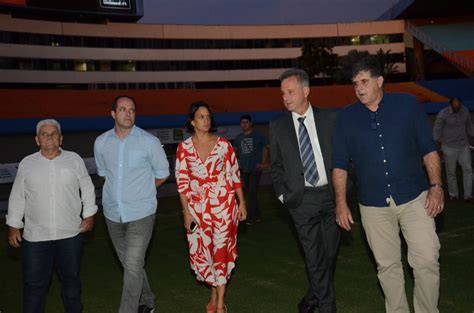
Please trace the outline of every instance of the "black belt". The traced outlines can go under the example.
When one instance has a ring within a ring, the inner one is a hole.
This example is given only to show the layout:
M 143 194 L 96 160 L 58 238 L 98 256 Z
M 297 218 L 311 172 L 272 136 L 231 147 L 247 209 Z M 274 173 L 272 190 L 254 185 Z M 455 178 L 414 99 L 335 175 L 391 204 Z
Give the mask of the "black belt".
M 329 186 L 327 183 L 326 185 L 314 187 L 304 187 L 305 192 L 318 192 L 329 191 Z

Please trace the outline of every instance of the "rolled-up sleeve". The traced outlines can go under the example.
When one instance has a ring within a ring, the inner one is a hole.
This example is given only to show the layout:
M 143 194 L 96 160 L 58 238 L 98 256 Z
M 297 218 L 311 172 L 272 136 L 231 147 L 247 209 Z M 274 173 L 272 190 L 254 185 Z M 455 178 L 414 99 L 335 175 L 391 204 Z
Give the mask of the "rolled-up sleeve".
M 417 139 L 419 146 L 420 151 L 423 156 L 434 151 L 438 149 L 436 144 L 433 138 L 433 134 L 427 120 L 427 116 L 422 105 L 415 101 L 417 99 L 413 97 L 414 105 L 414 121 L 416 132 Z
M 24 168 L 20 163 L 12 189 L 10 194 L 8 206 L 8 212 L 6 218 L 6 224 L 15 228 L 20 229 L 24 227 L 23 219 L 25 210 L 26 202 L 25 195 L 24 172 Z
M 105 165 L 102 155 L 103 139 L 103 137 L 100 137 L 95 140 L 94 147 L 94 157 L 96 165 L 98 175 L 102 177 L 106 176 Z
M 153 143 L 148 147 L 151 149 L 150 153 L 152 157 L 152 166 L 154 173 L 155 179 L 162 179 L 167 178 L 170 174 L 169 167 L 169 163 L 167 159 L 166 154 L 159 139 L 153 136 Z
M 350 157 L 344 129 L 345 122 L 344 121 L 344 112 L 341 112 L 338 117 L 336 124 L 335 132 L 333 138 L 333 148 L 332 163 L 332 167 L 342 169 L 347 171 L 349 167 L 349 163 Z
M 441 140 L 442 132 L 444 124 L 444 116 L 443 112 L 445 111 L 440 111 L 436 117 L 436 118 L 433 129 L 433 134 L 434 138 L 436 141 L 440 141 Z
M 83 206 L 82 217 L 85 218 L 95 215 L 98 209 L 95 200 L 96 200 L 95 189 L 90 176 L 85 165 L 83 160 L 78 156 L 76 162 L 77 171 L 77 175 L 81 192 L 81 199 Z
M 175 175 L 178 192 L 183 195 L 187 197 L 189 193 L 190 188 L 189 183 L 190 181 L 188 168 L 186 160 L 184 153 L 183 144 L 182 143 L 178 145 L 176 154 L 175 169 Z
M 231 144 L 229 142 L 228 144 L 228 149 L 229 159 L 231 167 L 232 181 L 234 189 L 242 188 L 241 187 L 241 183 L 239 166 L 237 160 L 235 152 Z
M 474 137 L 474 124 L 472 123 L 471 116 L 468 110 L 467 111 L 466 128 L 468 136 Z

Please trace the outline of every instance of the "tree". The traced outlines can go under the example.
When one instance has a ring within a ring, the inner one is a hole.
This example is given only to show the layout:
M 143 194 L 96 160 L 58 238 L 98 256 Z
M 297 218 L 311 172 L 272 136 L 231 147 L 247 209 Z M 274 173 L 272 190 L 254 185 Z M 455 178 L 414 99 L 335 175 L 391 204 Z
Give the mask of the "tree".
M 337 83 L 342 84 L 350 84 L 352 81 L 352 68 L 353 64 L 366 57 L 370 55 L 368 51 L 359 51 L 354 49 L 349 51 L 348 54 L 340 58 L 339 59 L 339 65 L 337 70 L 334 74 L 334 79 Z
M 381 66 L 383 72 L 383 76 L 388 80 L 390 76 L 394 74 L 399 73 L 398 69 L 398 65 L 396 65 L 396 60 L 395 55 L 391 53 L 391 50 L 387 50 L 385 53 L 381 48 L 376 52 L 376 57 Z
M 307 72 L 309 77 L 312 78 L 316 76 L 322 75 L 323 77 L 332 76 L 337 66 L 337 62 L 338 56 L 332 52 L 332 47 L 329 46 L 314 39 L 305 40 L 302 50 L 302 55 L 298 59 L 299 66 Z

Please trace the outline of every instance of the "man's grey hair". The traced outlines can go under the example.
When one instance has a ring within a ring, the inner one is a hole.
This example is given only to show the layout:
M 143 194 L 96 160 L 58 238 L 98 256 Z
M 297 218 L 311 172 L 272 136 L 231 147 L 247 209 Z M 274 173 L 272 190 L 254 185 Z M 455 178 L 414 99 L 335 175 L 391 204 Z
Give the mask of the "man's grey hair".
M 309 77 L 307 73 L 303 70 L 298 68 L 293 68 L 287 70 L 281 74 L 279 78 L 280 82 L 290 77 L 296 77 L 297 80 L 299 84 L 300 84 L 304 87 L 308 87 L 309 85 Z
M 36 134 L 39 135 L 40 130 L 42 126 L 47 125 L 52 125 L 57 127 L 59 134 L 61 134 L 61 127 L 58 121 L 54 119 L 45 119 L 40 121 L 39 121 L 36 126 Z

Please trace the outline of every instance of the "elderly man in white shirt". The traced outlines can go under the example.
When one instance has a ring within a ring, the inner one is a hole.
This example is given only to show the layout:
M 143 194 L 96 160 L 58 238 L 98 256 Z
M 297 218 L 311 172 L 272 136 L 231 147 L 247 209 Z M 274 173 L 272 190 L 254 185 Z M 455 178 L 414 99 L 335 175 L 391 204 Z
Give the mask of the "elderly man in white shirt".
M 23 313 L 44 312 L 46 296 L 53 272 L 57 270 L 61 283 L 61 293 L 65 311 L 69 313 L 82 312 L 80 272 L 80 262 L 82 251 L 82 233 L 91 230 L 94 224 L 93 216 L 97 212 L 94 187 L 83 161 L 78 154 L 60 149 L 62 138 L 60 125 L 56 120 L 48 119 L 38 122 L 35 139 L 40 151 L 26 157 L 20 162 L 9 200 L 8 213 L 6 221 L 9 226 L 8 241 L 11 246 L 17 248 L 22 246 L 22 259 L 24 292 L 23 301 Z M 23 227 L 23 239 L 20 231 Z

